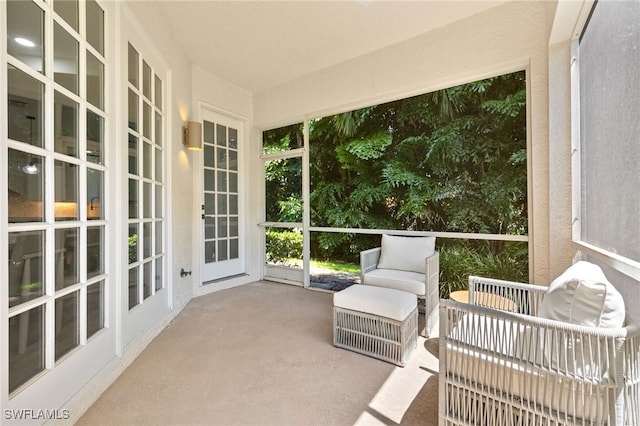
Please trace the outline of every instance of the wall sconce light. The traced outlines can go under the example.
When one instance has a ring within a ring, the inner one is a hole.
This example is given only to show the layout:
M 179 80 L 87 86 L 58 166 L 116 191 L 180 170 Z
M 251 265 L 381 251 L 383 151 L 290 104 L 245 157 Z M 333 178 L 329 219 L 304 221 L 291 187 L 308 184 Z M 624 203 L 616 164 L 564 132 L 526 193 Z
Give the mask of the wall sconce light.
M 182 143 L 190 150 L 200 151 L 202 148 L 202 125 L 200 122 L 188 121 L 186 126 L 183 129 L 183 138 Z

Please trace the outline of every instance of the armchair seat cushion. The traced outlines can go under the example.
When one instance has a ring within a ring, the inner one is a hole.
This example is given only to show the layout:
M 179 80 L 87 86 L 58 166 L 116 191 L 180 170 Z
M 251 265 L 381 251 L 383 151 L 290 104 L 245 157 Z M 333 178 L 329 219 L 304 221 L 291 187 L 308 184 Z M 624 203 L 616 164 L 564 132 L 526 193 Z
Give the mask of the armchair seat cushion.
M 363 284 L 373 286 L 395 289 L 415 294 L 419 296 L 425 296 L 425 274 L 409 271 L 404 271 L 392 269 L 376 269 L 363 275 Z

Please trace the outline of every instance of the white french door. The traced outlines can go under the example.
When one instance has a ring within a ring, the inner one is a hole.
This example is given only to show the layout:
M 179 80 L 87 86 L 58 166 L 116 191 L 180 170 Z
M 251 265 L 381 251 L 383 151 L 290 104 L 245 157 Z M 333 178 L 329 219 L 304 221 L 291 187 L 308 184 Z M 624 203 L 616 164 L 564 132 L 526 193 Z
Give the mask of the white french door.
M 202 284 L 245 273 L 245 266 L 242 222 L 242 210 L 240 192 L 240 153 L 243 137 L 243 122 L 206 110 L 202 110 L 203 128 L 202 185 L 201 225 L 201 280 Z
M 168 244 L 167 219 L 167 175 L 168 165 L 167 150 L 170 141 L 166 136 L 168 94 L 166 88 L 167 72 L 165 63 L 135 30 L 133 23 L 127 22 L 121 47 L 122 60 L 126 66 L 121 70 L 125 88 L 123 92 L 123 109 L 126 113 L 126 122 L 121 123 L 126 132 L 120 142 L 126 154 L 122 159 L 126 166 L 128 202 L 123 213 L 127 215 L 127 230 L 121 234 L 120 247 L 126 250 L 126 278 L 122 279 L 123 345 L 128 345 L 170 311 L 170 300 L 167 276 L 168 256 L 166 248 Z

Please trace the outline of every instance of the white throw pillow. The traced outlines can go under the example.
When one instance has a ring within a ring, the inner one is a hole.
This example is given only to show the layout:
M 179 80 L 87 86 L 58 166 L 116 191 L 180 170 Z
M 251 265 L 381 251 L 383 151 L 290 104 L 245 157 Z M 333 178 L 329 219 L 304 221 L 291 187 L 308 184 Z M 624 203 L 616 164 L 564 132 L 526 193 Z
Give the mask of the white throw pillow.
M 624 325 L 625 313 L 625 306 L 623 297 L 606 278 L 600 267 L 594 264 L 584 261 L 580 261 L 570 267 L 551 283 L 543 299 L 540 307 L 539 316 L 545 318 L 580 325 L 607 328 L 620 328 Z
M 382 269 L 391 269 L 415 272 L 425 274 L 425 259 L 435 253 L 435 237 L 408 237 L 387 235 L 383 234 L 381 244 L 381 253 L 377 268 Z

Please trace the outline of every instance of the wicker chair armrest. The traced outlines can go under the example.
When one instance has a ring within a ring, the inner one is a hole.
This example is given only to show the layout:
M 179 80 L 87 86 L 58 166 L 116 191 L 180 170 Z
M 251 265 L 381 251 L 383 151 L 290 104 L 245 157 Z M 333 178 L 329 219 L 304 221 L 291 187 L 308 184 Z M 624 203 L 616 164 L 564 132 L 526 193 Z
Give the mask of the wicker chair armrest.
M 542 299 L 547 290 L 547 287 L 530 284 L 488 278 L 475 276 L 469 276 L 469 303 L 479 305 L 487 306 L 491 308 L 537 316 Z M 492 295 L 490 298 L 486 295 Z
M 460 347 L 471 348 L 487 355 L 513 362 L 526 363 L 532 371 L 539 373 L 571 376 L 575 380 L 601 381 L 603 372 L 608 372 L 608 381 L 622 380 L 614 372 L 630 371 L 623 366 L 623 362 L 638 362 L 638 327 L 633 322 L 622 328 L 611 329 L 583 326 L 521 314 L 505 312 L 500 310 L 443 299 L 440 303 L 440 339 Z M 634 371 L 634 379 L 637 383 L 640 372 Z
M 381 247 L 378 247 L 366 250 L 360 252 L 361 283 L 364 283 L 363 276 L 364 274 L 371 271 L 376 269 L 380 257 L 381 251 Z
M 439 253 L 437 251 L 425 259 L 425 330 L 424 335 L 427 337 L 431 337 L 437 334 L 439 310 Z

